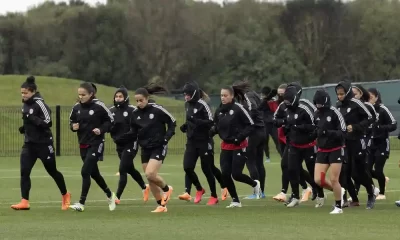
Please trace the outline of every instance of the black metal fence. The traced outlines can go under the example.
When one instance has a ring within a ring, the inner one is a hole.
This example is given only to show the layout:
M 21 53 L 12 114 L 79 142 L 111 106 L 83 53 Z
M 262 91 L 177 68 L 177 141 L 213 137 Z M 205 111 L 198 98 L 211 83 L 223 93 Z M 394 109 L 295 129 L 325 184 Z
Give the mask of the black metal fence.
M 15 107 L 0 107 L 0 157 L 14 157 L 19 156 L 23 142 L 23 135 L 20 134 L 18 130 L 22 123 L 21 108 Z M 69 125 L 69 116 L 71 111 L 71 107 L 55 106 L 56 107 L 51 107 L 53 124 L 52 130 L 54 135 L 56 152 L 58 156 L 70 156 L 79 155 L 78 141 L 76 134 L 71 131 Z M 185 112 L 183 106 L 181 107 L 166 107 L 171 114 L 177 119 L 177 125 L 176 134 L 169 143 L 169 153 L 174 154 L 182 154 L 184 151 L 186 140 L 186 136 L 180 132 L 179 127 L 184 122 Z M 115 149 L 115 145 L 108 134 L 106 135 L 105 154 L 110 155 L 116 154 Z M 395 136 L 391 142 L 392 149 L 400 150 L 400 142 Z M 396 117 L 400 117 L 400 109 L 397 105 L 394 109 L 390 109 Z M 220 141 L 218 137 L 215 137 L 215 148 L 216 152 L 218 154 Z M 274 141 L 269 141 L 272 146 Z M 271 146 L 272 152 L 275 147 Z

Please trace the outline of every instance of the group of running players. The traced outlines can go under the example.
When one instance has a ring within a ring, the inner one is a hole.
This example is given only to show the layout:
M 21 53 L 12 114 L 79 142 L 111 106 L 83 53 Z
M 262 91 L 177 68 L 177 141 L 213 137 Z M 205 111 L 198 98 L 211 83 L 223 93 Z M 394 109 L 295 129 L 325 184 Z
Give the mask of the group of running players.
M 205 192 L 194 170 L 199 157 L 202 170 L 206 177 L 211 195 L 206 205 L 216 205 L 218 201 L 215 178 L 221 187 L 221 200 L 226 200 L 229 194 L 233 200 L 227 208 L 242 207 L 234 181 L 238 181 L 249 185 L 254 193 L 246 199 L 265 198 L 265 180 L 264 153 L 269 135 L 273 137 L 282 160 L 282 190 L 273 199 L 284 203 L 290 209 L 311 198 L 316 201 L 316 208 L 323 207 L 326 199 L 323 188 L 333 191 L 335 200 L 334 209 L 329 213 L 334 214 L 343 213 L 342 207 L 359 206 L 358 194 L 361 184 L 365 187 L 368 197 L 366 208 L 373 209 L 376 200 L 385 199 L 385 190 L 388 180 L 383 171 L 390 152 L 389 133 L 396 130 L 397 124 L 389 109 L 383 105 L 379 91 L 374 88 L 366 90 L 360 85 L 353 85 L 347 81 L 340 82 L 335 88 L 338 101 L 333 107 L 329 94 L 323 89 L 316 91 L 312 102 L 301 98 L 302 88 L 299 83 L 282 84 L 277 90 L 264 87 L 260 96 L 250 89 L 248 81 L 241 81 L 221 89 L 221 104 L 213 114 L 207 102 L 208 96 L 201 90 L 196 82 L 187 82 L 183 88 L 185 100 L 185 121 L 179 128 L 187 137 L 183 163 L 185 174 L 185 191 L 178 199 L 192 201 L 191 190 L 192 183 L 196 189 L 194 203 L 200 203 Z M 128 173 L 138 183 L 143 192 L 143 200 L 148 202 L 150 190 L 157 202 L 157 208 L 152 212 L 167 212 L 167 205 L 173 190 L 158 173 L 167 154 L 168 143 L 175 133 L 176 120 L 165 108 L 150 99 L 152 94 L 166 90 L 154 84 L 135 90 L 136 106 L 130 105 L 128 91 L 123 86 L 115 91 L 114 106 L 109 109 L 96 97 L 97 87 L 91 83 L 82 83 L 77 90 L 79 98 L 70 115 L 70 129 L 77 133 L 82 162 L 82 188 L 79 202 L 71 205 L 71 195 L 67 190 L 63 175 L 57 170 L 53 142 L 51 113 L 37 89 L 34 77 L 30 77 L 20 86 L 23 102 L 22 113 L 23 125 L 18 129 L 24 136 L 24 144 L 21 154 L 21 202 L 10 207 L 16 210 L 29 210 L 30 173 L 37 159 L 41 159 L 47 172 L 55 181 L 61 192 L 63 210 L 85 211 L 85 203 L 90 187 L 92 177 L 106 195 L 110 211 L 114 210 L 119 203 L 127 182 Z M 105 135 L 108 131 L 116 145 L 116 149 L 120 160 L 118 189 L 115 193 L 110 190 L 99 170 L 98 162 L 103 156 Z M 221 141 L 220 170 L 214 164 L 214 135 L 219 135 Z M 141 147 L 141 162 L 148 184 L 145 183 L 140 173 L 132 162 Z M 293 193 L 287 198 L 289 182 Z M 246 164 L 250 177 L 242 172 Z M 377 179 L 379 188 L 374 187 L 373 178 Z M 300 196 L 299 185 L 304 189 Z M 325 177 L 329 168 L 329 180 Z M 307 170 L 303 169 L 304 160 Z

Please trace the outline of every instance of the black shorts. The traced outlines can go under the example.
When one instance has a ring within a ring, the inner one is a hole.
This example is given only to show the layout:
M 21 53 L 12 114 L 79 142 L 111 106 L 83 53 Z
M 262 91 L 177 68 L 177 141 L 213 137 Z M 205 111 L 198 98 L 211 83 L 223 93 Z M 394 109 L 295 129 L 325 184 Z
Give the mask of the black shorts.
M 324 164 L 345 163 L 346 159 L 346 155 L 345 148 L 341 148 L 341 149 L 333 151 L 334 152 L 318 152 L 317 154 L 317 158 L 316 163 L 323 164 Z
M 153 159 L 164 162 L 165 157 L 166 158 L 168 147 L 167 145 L 164 146 L 156 148 L 142 148 L 141 151 L 141 158 L 142 164 L 147 163 L 148 163 L 150 159 Z

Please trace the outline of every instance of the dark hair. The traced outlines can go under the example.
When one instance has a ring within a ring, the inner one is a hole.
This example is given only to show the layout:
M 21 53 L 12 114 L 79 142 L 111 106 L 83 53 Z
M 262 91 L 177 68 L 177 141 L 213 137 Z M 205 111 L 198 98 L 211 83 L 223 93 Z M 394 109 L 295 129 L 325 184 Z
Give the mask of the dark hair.
M 29 76 L 23 84 L 22 82 L 21 88 L 29 89 L 27 90 L 31 92 L 36 92 L 37 90 L 37 86 L 35 82 L 35 78 L 34 76 L 30 76 L 30 78 Z
M 246 80 L 242 80 L 244 81 L 237 82 L 233 84 L 231 88 L 233 92 L 235 99 L 236 97 L 238 101 L 244 101 L 245 99 L 245 93 L 249 91 L 250 89 L 250 85 L 248 81 Z
M 138 88 L 135 92 L 136 95 L 142 95 L 147 98 L 151 95 L 156 94 L 154 93 L 159 93 L 166 92 L 165 88 L 157 84 L 153 83 L 150 84 L 144 87 L 140 88 Z
M 92 83 L 88 82 L 83 82 L 85 83 L 81 83 L 79 88 L 82 88 L 86 90 L 89 94 L 93 94 L 92 97 L 93 100 L 95 97 L 96 91 L 97 93 L 96 89 L 97 90 L 96 86 Z
M 271 87 L 265 86 L 261 89 L 261 93 L 265 95 L 268 95 L 271 91 L 273 89 L 269 88 Z
M 382 103 L 381 95 L 379 91 L 375 88 L 369 88 L 368 91 L 370 93 L 376 97 L 377 99 L 376 103 L 380 104 L 381 103 Z
M 210 101 L 210 97 L 208 95 L 204 90 L 200 89 L 199 90 L 200 98 L 207 102 Z

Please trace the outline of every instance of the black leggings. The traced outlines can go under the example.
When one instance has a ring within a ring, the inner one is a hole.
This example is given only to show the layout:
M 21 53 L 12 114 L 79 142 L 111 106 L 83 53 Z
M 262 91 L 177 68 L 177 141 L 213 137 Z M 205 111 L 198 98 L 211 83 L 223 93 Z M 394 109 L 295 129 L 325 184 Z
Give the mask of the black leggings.
M 120 160 L 119 169 L 120 176 L 116 196 L 120 199 L 127 184 L 127 175 L 129 174 L 138 184 L 141 188 L 142 190 L 146 189 L 146 185 L 140 173 L 134 166 L 134 162 L 133 162 L 138 150 L 137 145 L 136 143 L 125 146 L 117 146 L 117 150 L 118 156 Z
M 220 158 L 220 162 L 223 180 L 227 187 L 230 195 L 232 198 L 233 202 L 240 202 L 238 196 L 235 185 L 233 181 L 234 180 L 247 184 L 252 187 L 255 187 L 257 184 L 253 179 L 242 173 L 246 162 L 246 153 L 244 149 L 238 150 L 221 150 Z
M 289 162 L 288 149 L 285 143 L 280 142 L 280 147 L 283 154 L 282 157 L 281 163 L 282 177 L 281 182 L 282 180 L 282 187 L 281 192 L 286 193 L 287 193 L 290 181 L 289 179 L 288 160 Z M 307 189 L 307 184 L 308 182 L 311 186 L 314 180 L 311 178 L 310 173 L 303 169 L 303 167 L 301 166 L 299 182 L 303 189 Z
M 378 194 L 384 195 L 385 193 L 386 181 L 386 177 L 384 173 L 384 167 L 389 156 L 390 151 L 389 144 L 389 140 L 386 141 L 388 142 L 378 143 L 376 144 L 369 155 L 368 167 L 372 177 L 378 180 L 379 187 L 380 193 Z
M 42 161 L 44 167 L 48 173 L 55 181 L 62 195 L 66 194 L 67 192 L 66 186 L 63 175 L 57 170 L 54 149 L 52 144 L 45 144 L 25 143 L 22 149 L 20 157 L 20 172 L 21 180 L 20 178 L 21 195 L 23 199 L 29 200 L 29 195 L 31 187 L 31 182 L 30 175 L 33 168 L 38 158 Z
M 189 141 L 186 145 L 184 156 L 183 166 L 185 171 L 185 192 L 190 193 L 192 184 L 195 186 L 197 191 L 203 190 L 203 188 L 199 180 L 197 175 L 194 170 L 198 159 L 200 156 L 202 170 L 207 179 L 212 197 L 217 197 L 215 179 L 216 177 L 222 187 L 224 187 L 222 181 L 222 175 L 219 169 L 215 167 L 214 161 L 214 157 L 213 142 L 191 142 Z
M 94 145 L 87 148 L 81 148 L 80 153 L 83 164 L 81 171 L 82 179 L 82 187 L 81 194 L 79 202 L 84 205 L 91 185 L 91 178 L 93 178 L 101 189 L 105 192 L 108 198 L 110 198 L 112 194 L 100 172 L 98 166 L 98 162 L 104 147 L 103 142 L 99 145 Z
M 278 135 L 277 128 L 271 123 L 266 123 L 265 125 L 266 139 L 266 143 L 264 146 L 264 151 L 267 158 L 270 158 L 269 141 L 269 136 L 271 136 L 276 148 L 277 152 L 282 156 L 283 152 L 279 145 L 280 145 L 280 142 L 278 140 Z
M 262 192 L 264 192 L 266 175 L 263 158 L 263 152 L 265 144 L 266 138 L 265 134 L 265 130 L 261 128 L 256 128 L 252 135 L 250 135 L 249 140 L 247 151 L 247 158 L 246 165 L 249 171 L 251 178 L 260 181 L 260 185 Z
M 289 159 L 288 164 L 288 168 L 289 178 L 294 198 L 300 199 L 299 188 L 301 172 L 302 172 L 302 163 L 304 159 L 308 170 L 309 174 L 311 178 L 310 180 L 310 184 L 313 188 L 317 190 L 318 194 L 318 197 L 324 197 L 323 189 L 314 182 L 314 172 L 316 157 L 316 152 L 314 147 L 308 148 L 300 148 L 289 146 L 288 151 L 288 157 Z

